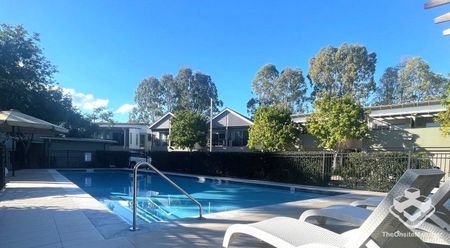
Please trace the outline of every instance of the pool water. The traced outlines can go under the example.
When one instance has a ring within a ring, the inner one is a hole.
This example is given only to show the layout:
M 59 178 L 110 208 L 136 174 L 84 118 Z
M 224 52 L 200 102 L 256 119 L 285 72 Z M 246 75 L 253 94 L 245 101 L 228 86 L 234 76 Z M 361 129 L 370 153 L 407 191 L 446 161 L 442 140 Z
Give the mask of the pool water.
M 242 183 L 225 180 L 211 179 L 200 177 L 176 176 L 168 176 L 177 184 L 201 203 L 204 209 L 203 214 L 268 205 L 292 201 L 302 200 L 330 196 L 328 192 L 314 192 L 294 190 L 286 187 L 281 187 Z M 158 175 L 151 172 L 139 172 L 138 179 L 138 209 L 137 214 L 139 221 L 151 222 L 168 221 L 180 218 L 199 216 L 198 207 L 193 202 Z M 132 218 L 131 206 L 132 202 L 132 193 L 133 175 L 131 171 L 123 170 L 59 170 L 60 173 L 106 206 L 125 220 L 130 223 Z

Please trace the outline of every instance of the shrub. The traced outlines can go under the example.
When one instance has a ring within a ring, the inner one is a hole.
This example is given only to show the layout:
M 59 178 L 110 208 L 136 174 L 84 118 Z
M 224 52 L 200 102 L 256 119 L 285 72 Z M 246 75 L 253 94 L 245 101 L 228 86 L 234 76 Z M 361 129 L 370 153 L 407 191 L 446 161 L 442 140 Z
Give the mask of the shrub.
M 242 178 L 273 181 L 287 183 L 318 185 L 330 185 L 331 178 L 335 179 L 332 184 L 341 187 L 364 189 L 375 191 L 389 191 L 408 168 L 408 153 L 394 152 L 370 153 L 356 153 L 342 154 L 342 164 L 334 170 L 332 169 L 333 159 L 333 153 L 313 152 L 270 153 L 254 152 L 250 153 L 242 152 L 152 152 L 151 156 L 154 165 L 161 170 L 175 172 L 204 175 Z M 410 168 L 431 168 L 432 164 L 426 153 L 411 154 Z
M 340 184 L 345 187 L 365 189 L 375 191 L 389 191 L 408 168 L 408 153 L 400 152 L 384 152 L 380 153 L 349 153 L 345 164 L 335 170 L 335 174 L 341 176 L 343 180 Z M 432 168 L 432 163 L 426 153 L 411 154 L 410 168 L 419 169 Z

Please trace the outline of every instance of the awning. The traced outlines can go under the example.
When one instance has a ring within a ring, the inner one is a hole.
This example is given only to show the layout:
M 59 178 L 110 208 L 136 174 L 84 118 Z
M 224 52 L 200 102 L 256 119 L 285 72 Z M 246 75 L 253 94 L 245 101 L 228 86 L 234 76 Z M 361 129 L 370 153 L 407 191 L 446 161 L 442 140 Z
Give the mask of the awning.
M 0 132 L 12 132 L 12 131 L 24 133 L 30 134 L 37 133 L 41 134 L 50 133 L 68 133 L 68 130 L 64 128 L 45 121 L 29 115 L 27 115 L 17 110 L 10 110 L 8 111 L 0 111 Z

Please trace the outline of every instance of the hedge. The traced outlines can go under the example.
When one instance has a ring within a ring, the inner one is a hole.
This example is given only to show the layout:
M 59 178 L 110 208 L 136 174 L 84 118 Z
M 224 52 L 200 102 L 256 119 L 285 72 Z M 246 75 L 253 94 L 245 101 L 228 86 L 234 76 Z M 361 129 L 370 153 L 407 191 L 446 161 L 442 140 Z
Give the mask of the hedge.
M 324 174 L 322 170 L 323 166 L 323 154 L 311 153 L 281 154 L 280 153 L 216 152 L 211 153 L 203 152 L 153 152 L 149 155 L 152 157 L 152 162 L 157 168 L 166 171 L 215 176 L 232 177 L 263 180 L 290 183 L 320 185 L 326 185 L 329 180 Z M 332 162 L 332 157 L 327 156 L 324 161 L 329 166 Z
M 152 162 L 157 168 L 166 171 L 193 174 L 263 180 L 287 183 L 343 187 L 347 188 L 364 189 L 375 191 L 389 191 L 399 178 L 408 168 L 408 163 L 410 168 L 432 168 L 432 163 L 425 153 L 410 154 L 402 152 L 352 153 L 337 154 L 337 166 L 333 169 L 333 162 L 335 154 L 327 152 L 264 153 L 252 152 L 211 152 L 151 152 Z
M 350 153 L 344 158 L 345 162 L 338 168 L 334 172 L 335 175 L 339 175 L 344 180 L 338 181 L 336 186 L 365 189 L 373 191 L 380 191 L 384 192 L 389 191 L 408 168 L 415 169 L 420 169 L 433 168 L 433 165 L 426 153 L 422 153 L 410 154 L 402 152 L 381 152 L 377 153 Z

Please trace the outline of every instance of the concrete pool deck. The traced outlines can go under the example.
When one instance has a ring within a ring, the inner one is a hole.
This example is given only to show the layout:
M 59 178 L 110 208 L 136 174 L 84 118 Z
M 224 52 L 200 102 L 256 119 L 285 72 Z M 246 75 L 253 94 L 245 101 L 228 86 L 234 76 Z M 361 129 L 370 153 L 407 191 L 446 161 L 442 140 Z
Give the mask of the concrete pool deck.
M 190 218 L 170 222 L 139 225 L 141 230 L 134 232 L 128 230 L 129 224 L 124 221 L 99 202 L 54 170 L 40 170 L 25 170 L 17 171 L 15 177 L 8 177 L 9 181 L 4 191 L 0 193 L 0 247 L 24 248 L 29 247 L 165 247 L 221 247 L 223 236 L 227 227 L 232 224 L 254 222 L 277 216 L 285 216 L 298 218 L 305 209 L 320 208 L 330 205 L 346 203 L 372 195 L 380 195 L 372 192 L 348 190 L 352 194 L 346 194 L 253 208 L 243 209 L 205 215 L 204 221 Z M 232 243 L 232 247 L 271 247 L 250 237 L 243 237 Z M 329 227 L 339 232 L 346 230 L 352 227 L 331 222 Z

